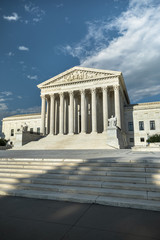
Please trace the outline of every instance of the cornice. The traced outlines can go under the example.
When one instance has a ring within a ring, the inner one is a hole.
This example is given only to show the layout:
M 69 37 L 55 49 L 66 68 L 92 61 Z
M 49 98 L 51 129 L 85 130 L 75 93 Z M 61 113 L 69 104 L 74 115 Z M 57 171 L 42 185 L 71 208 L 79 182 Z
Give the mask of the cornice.
M 117 71 L 106 70 L 91 68 L 89 68 L 76 66 L 72 68 L 67 70 L 66 71 L 59 74 L 45 81 L 38 85 L 37 84 L 38 88 L 41 88 L 48 84 L 52 82 L 59 81 L 57 80 L 63 79 L 65 80 L 68 75 L 70 75 L 72 79 L 72 74 L 76 73 L 77 70 L 79 76 L 80 73 L 81 77 L 79 78 L 83 78 L 83 76 L 82 75 L 87 73 L 96 75 L 99 74 L 104 74 L 112 76 L 116 76 L 116 75 L 120 76 L 121 74 L 121 72 Z
M 32 114 L 28 114 L 20 115 L 16 115 L 4 118 L 3 119 L 2 121 L 10 121 L 19 120 L 32 119 L 37 118 L 38 120 L 41 115 L 40 113 L 34 113 Z
M 138 110 L 144 110 L 155 109 L 159 109 L 160 111 L 160 102 L 146 102 L 148 103 L 143 103 L 133 104 L 126 106 L 125 105 L 125 109 L 129 111 L 130 110 L 135 110 L 133 111 Z
M 77 80 L 75 81 L 62 83 L 51 85 L 42 87 L 41 89 L 44 90 L 44 89 L 48 89 L 52 88 L 53 89 L 57 87 L 60 87 L 73 85 L 77 85 L 86 83 L 99 81 L 106 80 L 111 80 L 115 78 L 116 80 L 118 76 L 119 78 L 118 74 L 117 76 L 115 75 L 116 76 L 111 76 L 101 77 L 89 79 L 78 80 L 77 82 Z

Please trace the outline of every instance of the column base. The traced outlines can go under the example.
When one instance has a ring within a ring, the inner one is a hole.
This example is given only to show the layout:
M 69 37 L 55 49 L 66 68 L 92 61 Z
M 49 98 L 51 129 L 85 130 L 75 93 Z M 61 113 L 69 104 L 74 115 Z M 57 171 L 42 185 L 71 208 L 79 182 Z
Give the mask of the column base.
M 97 131 L 93 131 L 89 134 L 94 134 L 94 135 L 99 133 L 95 132 Z
M 107 132 L 107 130 L 105 130 L 101 133 L 104 134 L 108 133 Z
M 48 136 L 53 136 L 55 134 L 53 133 L 49 133 Z
M 81 134 L 85 135 L 87 133 L 85 132 L 81 132 L 78 134 Z

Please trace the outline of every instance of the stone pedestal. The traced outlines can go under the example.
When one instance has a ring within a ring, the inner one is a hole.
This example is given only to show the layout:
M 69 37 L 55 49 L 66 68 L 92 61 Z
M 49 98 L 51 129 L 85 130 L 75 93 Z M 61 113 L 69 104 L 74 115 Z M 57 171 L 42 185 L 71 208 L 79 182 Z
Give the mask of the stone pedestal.
M 15 134 L 15 138 L 14 147 L 17 148 L 18 148 L 32 141 L 36 141 L 40 139 L 43 136 L 36 133 L 33 133 L 27 132 L 20 130 L 21 131 L 17 131 Z
M 15 140 L 14 147 L 21 147 L 22 145 L 23 136 L 23 132 L 21 131 L 17 132 L 15 134 Z
M 108 145 L 119 149 L 120 147 L 118 136 L 118 128 L 115 126 L 111 127 L 108 127 L 107 132 L 107 143 L 106 141 L 107 145 Z
M 107 145 L 120 149 L 118 148 L 126 148 L 127 144 L 126 139 L 126 135 L 121 129 L 116 126 L 109 126 L 107 130 Z

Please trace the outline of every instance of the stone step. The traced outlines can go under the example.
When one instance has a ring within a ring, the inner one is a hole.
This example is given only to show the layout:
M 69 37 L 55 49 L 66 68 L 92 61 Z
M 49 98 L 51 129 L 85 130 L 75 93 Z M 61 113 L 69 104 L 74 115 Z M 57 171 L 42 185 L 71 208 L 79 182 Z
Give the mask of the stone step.
M 144 160 L 140 159 L 131 159 L 127 157 L 122 158 L 118 159 L 117 157 L 111 157 L 113 158 L 101 159 L 65 159 L 59 158 L 61 159 L 56 159 L 30 158 L 1 158 L 0 160 L 0 164 L 1 162 L 3 163 L 14 162 L 12 163 L 17 164 L 21 163 L 26 164 L 30 163 L 32 164 L 43 163 L 45 164 L 46 162 L 50 164 L 58 164 L 62 165 L 67 164 L 84 164 L 102 166 L 109 166 L 109 164 L 112 164 L 116 166 L 121 166 L 126 165 L 126 166 L 149 167 L 160 167 L 160 160 L 158 159 L 148 159 Z
M 143 176 L 136 176 L 129 174 L 128 173 L 125 177 L 125 174 L 121 174 L 121 175 L 117 173 L 105 175 L 96 175 L 78 174 L 79 175 L 73 174 L 66 174 L 48 173 L 41 173 L 33 171 L 26 171 L 17 173 L 17 171 L 15 172 L 7 172 L 3 171 L 5 172 L 0 172 L 0 177 L 10 177 L 25 178 L 29 177 L 40 178 L 55 179 L 76 180 L 80 180 L 99 181 L 107 181 L 122 182 L 126 182 L 128 181 L 132 183 L 146 183 L 146 179 L 150 179 L 156 181 L 160 181 L 160 177 L 159 174 L 154 174 L 154 179 L 152 178 L 153 176 L 153 174 L 151 174 Z
M 111 154 L 112 157 L 103 159 L 96 159 L 98 158 L 92 159 L 77 159 L 79 158 L 68 159 L 58 158 L 60 159 L 46 158 L 2 158 L 1 157 L 0 162 L 6 161 L 23 162 L 48 162 L 59 163 L 63 163 L 63 164 L 67 162 L 68 163 L 86 163 L 90 164 L 99 163 L 99 164 L 103 163 L 108 164 L 108 163 L 112 163 L 133 164 L 133 165 L 136 164 L 156 164 L 160 165 L 160 160 L 158 159 L 140 159 L 124 157 L 119 159 L 117 156 L 113 157 L 115 156 Z
M 34 179 L 34 180 L 38 179 L 42 179 L 43 182 L 46 178 L 46 181 L 54 180 L 52 181 L 61 181 L 59 180 L 66 181 L 85 181 L 108 182 L 113 182 L 118 183 L 116 182 L 123 183 L 134 183 L 132 184 L 140 183 L 145 184 L 147 180 L 149 183 L 149 179 L 141 178 L 124 177 L 120 177 L 102 176 L 87 176 L 77 175 L 73 175 L 47 174 L 41 174 L 43 175 L 36 174 L 32 174 L 22 173 L 24 174 L 16 173 L 0 173 L 0 178 L 11 178 L 26 179 L 26 178 L 30 179 Z M 158 179 L 151 179 L 150 183 L 156 184 L 159 185 L 160 183 L 160 178 L 156 178 Z
M 2 184 L 2 182 L 0 185 L 0 189 L 5 189 L 8 191 L 14 189 L 30 190 L 47 191 L 67 193 L 67 194 L 70 193 L 86 194 L 100 196 L 108 196 L 119 197 L 135 199 L 137 198 L 140 199 L 147 199 L 148 197 L 147 192 L 145 191 L 125 190 L 116 189 L 96 188 L 83 187 L 71 186 L 50 185 L 40 184 L 27 184 L 23 183 L 15 184 Z M 159 192 L 158 194 L 157 192 L 156 198 L 159 195 L 159 198 L 153 199 L 156 200 L 160 200 L 160 194 Z M 150 194 L 150 199 L 152 196 L 152 194 Z
M 114 197 L 99 196 L 91 195 L 77 194 L 69 193 L 71 194 L 62 193 L 45 192 L 34 190 L 13 190 L 5 191 L 2 189 L 0 189 L 0 195 L 8 195 L 20 197 L 34 198 L 39 199 L 57 200 L 66 201 L 78 202 L 85 203 L 94 203 L 112 206 L 126 207 L 150 210 L 160 211 L 160 202 L 151 200 L 139 199 L 120 198 Z
M 96 199 L 95 203 L 105 205 L 113 206 L 124 207 L 140 209 L 156 211 L 160 211 L 160 202 L 158 201 L 150 200 L 130 199 L 116 198 L 110 197 L 100 196 Z
M 45 165 L 40 165 L 42 164 L 36 165 L 24 164 L 0 164 L 0 169 L 44 169 L 53 170 L 57 170 L 58 168 L 62 170 L 74 170 L 91 171 L 111 171 L 128 172 L 154 172 L 159 173 L 160 171 L 160 169 L 150 168 L 143 168 L 125 167 L 116 167 L 118 166 L 110 167 L 105 167 L 89 166 L 84 166 L 86 165 L 80 166 L 82 165 L 78 166 L 76 165 L 77 166 L 72 165 L 68 166 Z
M 41 174 L 41 175 L 45 174 L 60 175 L 60 177 L 63 175 L 82 175 L 93 176 L 97 177 L 104 176 L 123 177 L 140 177 L 138 178 L 152 177 L 153 174 L 152 173 L 138 172 L 123 172 L 105 171 L 93 171 L 71 170 L 64 170 L 58 169 L 54 170 L 34 169 L 19 169 L 5 168 L 1 168 L 0 170 L 0 174 L 3 173 L 22 173 L 20 174 L 26 173 Z M 154 178 L 159 177 L 159 174 L 154 174 Z
M 136 158 L 131 160 L 127 158 L 121 159 L 109 158 L 107 161 L 103 159 L 39 159 L 9 158 L 0 160 L 0 195 L 8 195 L 49 199 L 83 202 L 96 202 L 100 204 L 114 205 L 120 206 L 118 204 L 127 206 L 139 208 L 160 210 L 160 161 L 152 161 L 148 159 L 137 162 Z
M 127 171 L 141 171 L 141 169 L 145 169 L 149 171 L 148 169 L 150 169 L 154 172 L 158 171 L 159 173 L 160 168 L 160 164 L 154 163 L 137 163 L 137 164 L 122 162 L 124 163 L 115 162 L 117 163 L 112 163 L 106 162 L 102 163 L 96 162 L 92 162 L 70 161 L 72 162 L 64 161 L 57 161 L 52 160 L 44 161 L 34 160 L 26 161 L 18 160 L 20 161 L 15 160 L 11 160 L 3 161 L 0 160 L 0 168 L 3 167 L 13 167 L 13 165 L 17 167 L 19 166 L 19 167 L 23 166 L 25 167 L 29 166 L 30 169 L 32 165 L 33 166 L 35 167 L 38 166 L 48 166 L 53 167 L 51 166 L 60 167 L 89 167 L 102 169 L 105 168 L 118 168 L 121 172 L 121 168 L 126 168 Z M 140 170 L 137 169 L 141 168 L 140 169 Z
M 107 145 L 106 142 L 106 134 L 101 134 L 82 134 L 70 135 L 66 135 L 60 136 L 62 135 L 47 136 L 35 142 L 31 142 L 21 147 L 20 149 L 95 149 L 93 148 L 102 149 L 113 149 L 112 147 Z M 97 143 L 98 140 L 98 145 Z
M 0 183 L 12 184 L 17 183 L 41 184 L 52 185 L 72 186 L 89 187 L 117 189 L 121 189 L 143 191 L 155 191 L 160 192 L 160 185 L 157 184 L 157 185 L 151 183 L 149 184 L 134 183 L 122 182 L 116 182 L 90 181 L 82 181 L 76 180 L 78 181 L 71 180 L 53 179 L 33 178 L 24 178 L 20 179 L 14 178 L 1 177 L 0 179 Z
M 82 170 L 76 170 L 72 169 L 68 170 L 58 169 L 48 169 L 50 170 L 44 169 L 38 169 L 18 168 L 20 169 L 14 168 L 0 168 L 0 174 L 5 172 L 8 173 L 14 173 L 12 172 L 21 173 L 26 173 L 45 174 L 58 174 L 63 175 L 61 174 L 68 175 L 79 175 L 98 176 L 103 176 L 128 177 L 136 177 L 143 178 L 147 177 L 149 178 L 153 176 L 153 173 L 151 172 L 130 172 L 106 171 Z M 156 173 L 154 173 L 154 178 L 156 178 L 160 177 L 160 175 Z

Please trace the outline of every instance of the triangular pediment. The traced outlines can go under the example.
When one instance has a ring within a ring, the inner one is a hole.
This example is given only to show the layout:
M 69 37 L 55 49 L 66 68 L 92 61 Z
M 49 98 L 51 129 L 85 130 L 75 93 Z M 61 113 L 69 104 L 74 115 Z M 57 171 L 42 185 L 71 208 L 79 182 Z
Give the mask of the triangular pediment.
M 64 84 L 71 83 L 73 82 L 86 80 L 99 78 L 104 77 L 116 76 L 121 74 L 121 72 L 115 71 L 102 70 L 91 68 L 78 67 L 74 67 L 70 69 L 42 83 L 38 85 L 39 88 L 43 88 L 56 85 L 59 84 Z

